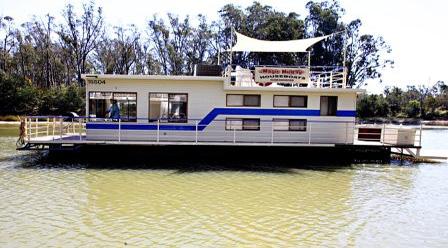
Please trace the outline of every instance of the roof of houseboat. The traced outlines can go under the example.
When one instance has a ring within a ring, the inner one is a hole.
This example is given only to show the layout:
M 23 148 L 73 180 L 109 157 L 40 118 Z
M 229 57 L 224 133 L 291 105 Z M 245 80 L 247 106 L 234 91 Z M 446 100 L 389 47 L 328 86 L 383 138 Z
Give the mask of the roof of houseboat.
M 160 80 L 175 81 L 179 81 L 184 82 L 188 81 L 215 82 L 223 82 L 225 90 L 242 91 L 267 91 L 308 92 L 321 92 L 344 93 L 356 93 L 360 94 L 365 93 L 365 89 L 349 88 L 333 88 L 325 87 L 327 88 L 315 87 L 263 87 L 258 85 L 252 86 L 230 85 L 226 82 L 227 78 L 222 76 L 201 76 L 179 75 L 135 75 L 113 74 L 82 74 L 82 78 L 85 80 L 122 80 L 123 82 L 128 81 Z
M 122 80 L 168 80 L 191 81 L 224 81 L 226 77 L 218 76 L 201 76 L 179 75 L 136 75 L 116 74 L 82 74 L 82 79 L 99 79 Z

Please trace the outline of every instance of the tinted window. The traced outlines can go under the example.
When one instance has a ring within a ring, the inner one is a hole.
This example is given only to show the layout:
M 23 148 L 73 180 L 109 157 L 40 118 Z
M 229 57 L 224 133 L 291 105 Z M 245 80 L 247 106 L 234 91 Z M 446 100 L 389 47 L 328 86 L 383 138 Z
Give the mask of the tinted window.
M 188 94 L 168 93 L 149 93 L 149 121 L 155 121 L 159 120 L 162 122 L 187 122 L 188 118 L 187 114 L 188 98 Z
M 274 96 L 274 107 L 307 107 L 307 96 Z
M 321 96 L 320 101 L 320 115 L 323 116 L 336 116 L 337 106 L 337 97 L 335 96 Z
M 241 107 L 242 106 L 255 107 L 259 107 L 261 104 L 260 95 L 246 95 L 232 94 L 228 94 L 226 97 L 226 105 L 229 106 L 237 106 Z

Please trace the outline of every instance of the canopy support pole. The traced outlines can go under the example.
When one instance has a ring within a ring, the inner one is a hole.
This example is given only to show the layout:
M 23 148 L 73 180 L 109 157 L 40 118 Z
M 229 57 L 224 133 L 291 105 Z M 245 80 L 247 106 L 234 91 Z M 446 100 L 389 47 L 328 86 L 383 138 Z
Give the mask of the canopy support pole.
M 346 54 L 347 50 L 346 52 L 346 47 L 344 44 L 343 53 L 343 66 L 345 69 L 346 65 Z
M 311 51 L 308 51 L 308 67 L 311 68 Z

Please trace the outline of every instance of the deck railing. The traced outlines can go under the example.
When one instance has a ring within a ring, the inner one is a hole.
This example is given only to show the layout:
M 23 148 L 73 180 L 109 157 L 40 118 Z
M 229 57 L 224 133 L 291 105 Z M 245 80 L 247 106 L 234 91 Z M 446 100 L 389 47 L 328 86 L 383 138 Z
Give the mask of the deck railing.
M 415 126 L 409 126 L 386 124 L 363 124 L 361 125 L 357 125 L 355 131 L 355 138 L 360 141 L 371 142 L 378 142 L 382 144 L 389 145 L 408 145 L 412 144 L 412 146 L 421 147 L 422 145 L 422 139 L 423 125 Z
M 67 141 L 74 142 L 89 140 L 123 142 L 188 142 L 192 143 L 211 142 L 221 142 L 237 144 L 242 143 L 277 144 L 281 143 L 298 144 L 331 144 L 339 143 L 344 144 L 353 143 L 354 121 L 328 121 L 308 120 L 304 125 L 290 127 L 296 131 L 290 130 L 289 124 L 287 125 L 269 120 L 261 120 L 259 125 L 242 126 L 234 123 L 230 125 L 229 120 L 221 119 L 216 119 L 211 123 L 203 124 L 197 119 L 190 119 L 185 123 L 173 123 L 163 119 L 149 123 L 146 119 L 137 118 L 138 122 L 125 122 L 119 119 L 113 120 L 106 118 L 70 117 L 55 116 L 53 117 L 34 116 L 25 118 L 25 142 L 50 141 L 63 143 Z M 103 129 L 87 129 L 87 124 L 94 125 L 102 125 Z M 331 131 L 327 130 L 331 126 Z
M 83 117 L 50 116 L 29 116 L 24 119 L 24 131 L 25 141 L 28 142 L 34 140 L 38 140 L 44 138 L 55 140 L 62 140 L 67 137 L 76 137 L 81 141 L 86 134 L 86 124 L 87 118 Z
M 274 87 L 285 88 L 285 87 L 296 88 L 351 88 L 347 83 L 347 72 L 345 67 L 335 66 L 313 66 L 311 67 L 287 67 L 285 68 L 298 69 L 302 69 L 306 70 L 308 80 L 301 83 L 274 83 L 267 86 L 259 83 L 255 81 L 255 70 L 240 68 L 233 69 L 229 66 L 224 72 L 224 77 L 226 77 L 226 87 L 230 88 L 235 87 Z M 262 66 L 265 67 L 270 67 L 275 68 L 275 66 Z
M 290 126 L 282 122 L 267 120 L 261 120 L 259 125 L 248 125 L 243 128 L 241 124 L 229 123 L 229 120 L 218 119 L 208 124 L 203 124 L 197 119 L 190 119 L 185 123 L 172 123 L 163 119 L 152 122 L 142 118 L 138 118 L 138 122 L 125 122 L 121 120 L 113 120 L 104 118 L 50 116 L 32 116 L 25 119 L 25 129 L 24 138 L 25 142 L 30 143 L 41 141 L 59 143 L 82 143 L 89 140 L 96 141 L 119 142 L 147 142 L 164 143 L 169 142 L 206 143 L 215 142 L 238 144 L 248 143 L 259 144 L 347 144 L 353 143 L 416 146 L 421 147 L 422 131 L 421 127 L 410 128 L 394 125 L 355 125 L 354 121 L 338 121 L 308 120 L 301 126 Z M 103 128 L 86 129 L 88 123 L 93 126 L 101 124 Z M 375 129 L 381 130 L 377 132 L 371 132 Z

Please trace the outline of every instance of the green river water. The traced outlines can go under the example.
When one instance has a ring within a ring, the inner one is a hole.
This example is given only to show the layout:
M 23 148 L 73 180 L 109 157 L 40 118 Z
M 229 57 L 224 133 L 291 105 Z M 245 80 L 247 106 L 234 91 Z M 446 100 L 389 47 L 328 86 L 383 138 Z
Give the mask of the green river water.
M 402 165 L 395 163 L 383 165 L 376 164 L 335 167 L 330 164 L 317 167 L 308 166 L 284 171 L 219 169 L 182 171 L 170 168 L 127 169 L 122 167 L 102 169 L 93 169 L 87 164 L 57 164 L 47 165 L 40 154 L 15 151 L 16 127 L 0 126 L 0 247 L 347 247 L 448 247 L 448 163 Z M 448 151 L 448 130 L 424 130 L 423 145 L 439 152 Z

